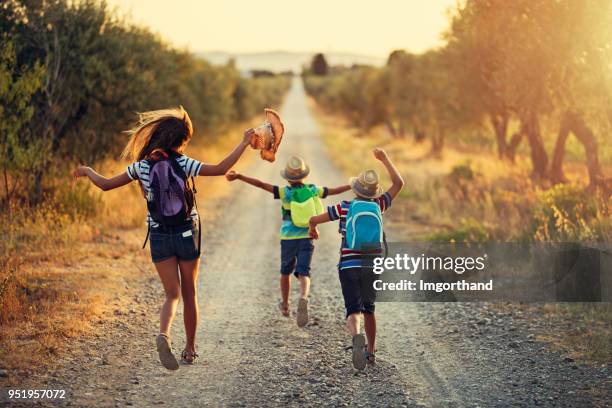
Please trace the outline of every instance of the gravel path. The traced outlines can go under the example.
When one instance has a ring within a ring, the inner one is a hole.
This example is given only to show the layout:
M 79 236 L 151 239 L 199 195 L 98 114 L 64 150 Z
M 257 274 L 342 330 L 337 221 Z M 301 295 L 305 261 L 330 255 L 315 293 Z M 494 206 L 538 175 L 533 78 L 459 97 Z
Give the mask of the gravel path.
M 154 347 L 161 288 L 154 276 L 144 283 L 142 292 L 134 301 L 134 310 L 114 324 L 100 323 L 104 328 L 102 336 L 75 344 L 56 370 L 27 380 L 39 388 L 66 388 L 69 397 L 60 402 L 67 406 L 143 406 L 167 405 L 177 407 L 208 406 L 399 406 L 607 406 L 610 402 L 610 367 L 582 367 L 556 353 L 545 350 L 545 344 L 536 342 L 520 312 L 503 314 L 486 305 L 466 304 L 390 303 L 377 305 L 380 341 L 377 366 L 357 373 L 350 364 L 349 337 L 343 329 L 343 305 L 336 269 L 339 242 L 335 224 L 324 225 L 314 254 L 310 325 L 298 330 L 294 318 L 283 318 L 277 310 L 280 208 L 268 193 L 235 182 L 231 201 L 206 204 L 223 208 L 221 218 L 204 223 L 204 260 L 199 281 L 201 321 L 198 331 L 198 348 L 201 358 L 195 366 L 182 366 L 178 372 L 168 372 L 159 365 Z M 335 187 L 346 180 L 331 163 L 318 136 L 318 129 L 307 107 L 302 85 L 297 78 L 282 110 L 288 131 L 275 165 L 258 160 L 243 172 L 280 184 L 279 170 L 289 155 L 300 154 L 311 164 L 311 181 Z M 175 350 L 183 349 L 182 316 L 179 312 L 173 327 Z M 390 241 L 403 236 L 390 230 Z M 292 297 L 297 304 L 295 287 Z

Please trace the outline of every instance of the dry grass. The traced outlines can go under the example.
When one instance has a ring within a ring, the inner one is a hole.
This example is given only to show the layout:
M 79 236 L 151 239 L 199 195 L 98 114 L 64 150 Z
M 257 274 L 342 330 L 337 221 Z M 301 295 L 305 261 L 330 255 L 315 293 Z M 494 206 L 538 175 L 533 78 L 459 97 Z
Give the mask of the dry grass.
M 499 309 L 506 312 L 515 312 L 519 309 L 524 317 L 525 316 L 530 327 L 533 327 L 536 332 L 536 339 L 547 343 L 553 349 L 581 364 L 606 365 L 612 361 L 612 305 L 606 301 L 602 303 L 569 303 L 519 304 L 507 303 L 495 305 Z
M 610 303 L 590 304 L 575 303 L 571 304 L 564 303 L 560 304 L 546 304 L 535 310 L 545 316 L 550 326 L 563 327 L 563 330 L 545 331 L 536 336 L 541 340 L 548 341 L 556 349 L 568 353 L 570 357 L 582 362 L 591 363 L 602 363 L 609 364 L 612 360 L 612 308 Z
M 140 249 L 146 233 L 145 223 L 146 207 L 137 183 L 133 183 L 123 188 L 103 193 L 94 190 L 83 180 L 70 180 L 63 190 L 46 204 L 35 209 L 15 207 L 1 215 L 0 234 L 4 237 L 0 244 L 0 368 L 9 369 L 28 367 L 41 368 L 52 356 L 60 354 L 67 339 L 93 333 L 98 329 L 91 322 L 101 318 L 109 319 L 111 309 L 123 309 L 144 278 L 155 275 L 147 250 Z M 248 124 L 244 123 L 230 129 L 225 137 L 219 137 L 215 143 L 207 144 L 204 136 L 194 138 L 186 153 L 192 157 L 210 163 L 218 161 L 233 148 L 242 136 L 242 131 Z M 199 208 L 204 218 L 215 216 L 208 211 L 206 201 L 219 198 L 228 192 L 224 177 L 202 179 L 197 179 Z M 109 175 L 124 171 L 127 164 L 109 160 L 95 166 L 102 174 Z M 248 152 L 244 155 L 248 161 L 253 155 Z

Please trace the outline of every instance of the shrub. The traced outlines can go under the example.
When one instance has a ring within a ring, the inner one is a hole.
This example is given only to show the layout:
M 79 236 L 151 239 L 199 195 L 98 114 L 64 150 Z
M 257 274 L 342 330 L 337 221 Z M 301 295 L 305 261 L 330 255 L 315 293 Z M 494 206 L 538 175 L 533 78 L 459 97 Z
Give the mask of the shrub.
M 609 241 L 612 236 L 612 232 L 609 214 L 609 205 L 606 199 L 601 194 L 593 192 L 576 185 L 566 184 L 560 184 L 540 193 L 531 224 L 527 232 L 530 238 L 537 241 L 591 241 Z
M 474 243 L 481 243 L 490 241 L 492 235 L 489 227 L 480 221 L 472 218 L 462 219 L 459 226 L 442 232 L 438 232 L 431 234 L 427 237 L 428 240 L 434 242 L 454 242 L 465 243 L 469 242 Z

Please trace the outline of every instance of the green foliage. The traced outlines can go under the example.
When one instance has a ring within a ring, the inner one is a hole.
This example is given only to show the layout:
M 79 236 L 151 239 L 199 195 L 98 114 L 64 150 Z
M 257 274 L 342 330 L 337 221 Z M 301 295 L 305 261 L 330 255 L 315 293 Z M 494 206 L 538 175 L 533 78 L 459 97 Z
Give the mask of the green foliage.
M 385 72 L 371 67 L 355 67 L 322 77 L 318 76 L 305 76 L 304 81 L 306 91 L 315 97 L 325 109 L 345 115 L 354 126 L 366 129 L 385 122 L 389 116 L 389 107 L 388 100 L 389 84 Z
M 468 161 L 461 164 L 455 165 L 451 170 L 448 177 L 451 181 L 451 182 L 455 182 L 459 183 L 465 181 L 472 181 L 475 177 L 475 171 L 473 170 L 469 161 Z
M 70 217 L 72 220 L 91 217 L 101 210 L 102 204 L 100 193 L 96 194 L 92 194 L 91 189 L 89 184 L 80 183 L 72 186 L 61 184 L 52 191 L 51 195 L 46 198 L 46 201 L 50 202 L 57 213 Z
M 2 160 L 12 160 L 13 164 L 4 166 L 11 172 L 11 181 L 19 176 L 18 167 L 27 160 L 32 179 L 25 190 L 30 199 L 40 201 L 43 194 L 43 181 L 48 167 L 67 166 L 76 161 L 91 162 L 119 153 L 125 141 L 120 131 L 129 128 L 135 117 L 134 112 L 183 105 L 189 113 L 197 131 L 214 133 L 227 124 L 246 119 L 266 107 L 278 104 L 289 85 L 288 77 L 243 78 L 232 63 L 222 66 L 214 66 L 186 52 L 173 49 L 148 30 L 129 24 L 117 18 L 104 2 L 89 0 L 74 2 L 66 0 L 36 1 L 7 1 L 0 14 L 0 31 L 11 38 L 12 42 L 3 41 L 0 50 L 0 99 L 2 106 L 0 121 Z
M 9 201 L 18 186 L 19 182 L 32 166 L 32 164 L 41 160 L 39 156 L 41 149 L 31 138 L 24 134 L 24 127 L 33 116 L 34 110 L 30 103 L 32 96 L 40 89 L 43 72 L 41 65 L 37 63 L 32 67 L 17 67 L 16 56 L 13 43 L 4 36 L 0 45 L 0 165 L 5 177 L 5 188 L 4 201 Z M 11 181 L 8 180 L 8 172 L 14 175 Z

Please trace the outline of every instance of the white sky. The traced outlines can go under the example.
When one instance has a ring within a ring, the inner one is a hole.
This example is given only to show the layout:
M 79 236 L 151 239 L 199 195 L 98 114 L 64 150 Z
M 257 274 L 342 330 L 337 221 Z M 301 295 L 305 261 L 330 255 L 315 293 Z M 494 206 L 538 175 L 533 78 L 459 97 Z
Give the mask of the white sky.
M 242 0 L 109 0 L 109 5 L 118 7 L 120 14 L 127 14 L 132 21 L 149 27 L 175 46 L 186 47 L 192 51 L 256 52 L 267 51 L 299 51 L 348 52 L 385 57 L 394 49 L 404 49 L 414 52 L 420 52 L 441 44 L 440 36 L 448 25 L 447 9 L 456 5 L 456 0 Z

